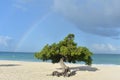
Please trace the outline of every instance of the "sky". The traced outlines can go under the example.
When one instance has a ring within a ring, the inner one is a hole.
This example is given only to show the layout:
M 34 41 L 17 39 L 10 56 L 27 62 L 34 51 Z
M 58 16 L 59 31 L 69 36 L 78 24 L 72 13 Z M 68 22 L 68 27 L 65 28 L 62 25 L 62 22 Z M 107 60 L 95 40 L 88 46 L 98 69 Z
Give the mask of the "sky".
M 78 45 L 79 46 L 84 46 L 88 48 L 94 53 L 103 53 L 120 54 L 120 0 L 0 0 L 0 51 L 24 52 L 35 52 L 39 51 L 47 44 L 51 44 L 55 42 L 57 43 L 70 33 L 74 34 L 75 36 L 75 41 Z

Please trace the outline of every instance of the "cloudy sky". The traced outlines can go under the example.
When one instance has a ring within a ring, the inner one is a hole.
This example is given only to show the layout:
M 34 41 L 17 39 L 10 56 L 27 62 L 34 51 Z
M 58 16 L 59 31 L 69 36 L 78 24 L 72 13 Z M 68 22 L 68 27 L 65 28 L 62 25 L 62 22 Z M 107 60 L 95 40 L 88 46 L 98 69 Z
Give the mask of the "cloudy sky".
M 115 53 L 120 54 L 120 0 L 0 0 L 0 51 L 15 51 L 20 52 L 35 52 L 41 50 L 44 45 L 46 44 L 50 44 L 54 42 L 57 42 L 63 39 L 67 34 L 71 33 L 75 34 L 75 42 L 76 42 L 81 46 L 85 46 L 89 48 L 92 52 L 97 53 Z

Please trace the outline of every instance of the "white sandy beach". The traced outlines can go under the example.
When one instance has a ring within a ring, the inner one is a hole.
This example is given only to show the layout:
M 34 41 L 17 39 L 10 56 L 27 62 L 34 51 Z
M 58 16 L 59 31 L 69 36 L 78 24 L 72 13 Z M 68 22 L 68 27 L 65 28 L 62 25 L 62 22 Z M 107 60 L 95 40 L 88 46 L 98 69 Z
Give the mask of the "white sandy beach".
M 30 62 L 14 61 L 6 61 L 0 60 L 0 80 L 120 80 L 120 66 L 113 66 L 115 65 L 109 66 L 104 66 L 92 65 L 92 67 L 88 67 L 78 64 L 68 64 L 66 65 L 70 66 L 72 70 L 78 69 L 76 70 L 78 70 L 74 76 L 68 77 L 64 77 L 48 76 L 46 75 L 51 74 L 51 72 L 56 70 L 61 71 L 61 70 L 57 68 L 60 68 L 60 65 L 58 64 L 47 63 L 41 62 Z

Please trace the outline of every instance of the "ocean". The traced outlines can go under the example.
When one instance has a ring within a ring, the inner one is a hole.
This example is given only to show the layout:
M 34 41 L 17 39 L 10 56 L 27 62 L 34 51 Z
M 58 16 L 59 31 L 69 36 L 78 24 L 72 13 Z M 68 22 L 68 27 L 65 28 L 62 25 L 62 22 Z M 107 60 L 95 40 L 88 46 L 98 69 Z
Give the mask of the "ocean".
M 37 60 L 39 59 L 34 58 L 34 53 L 30 52 L 32 53 L 28 52 L 0 52 L 0 60 L 10 60 L 19 61 L 23 61 L 38 62 L 42 62 L 42 60 Z M 93 60 L 93 64 L 108 65 L 120 65 L 120 54 L 93 54 L 92 58 Z M 78 62 L 77 63 L 77 64 L 81 63 L 82 64 L 84 63 Z M 48 62 L 50 62 L 49 60 Z

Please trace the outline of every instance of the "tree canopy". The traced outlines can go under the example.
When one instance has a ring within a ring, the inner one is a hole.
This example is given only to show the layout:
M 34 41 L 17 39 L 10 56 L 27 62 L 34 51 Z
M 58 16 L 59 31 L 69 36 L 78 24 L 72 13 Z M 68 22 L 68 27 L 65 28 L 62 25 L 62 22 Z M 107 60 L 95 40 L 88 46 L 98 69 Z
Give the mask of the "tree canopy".
M 77 43 L 74 42 L 74 38 L 75 38 L 74 34 L 68 34 L 65 38 L 57 43 L 54 43 L 50 45 L 49 44 L 45 45 L 41 51 L 40 52 L 36 52 L 35 55 L 36 58 L 38 59 L 42 59 L 44 61 L 48 60 L 52 60 L 52 63 L 56 63 L 60 61 L 59 60 L 62 58 L 64 58 L 64 60 L 65 62 L 76 63 L 76 61 L 82 61 L 86 63 L 87 65 L 91 65 L 92 63 L 92 57 L 91 59 L 92 53 L 88 48 L 80 46 L 77 46 Z

